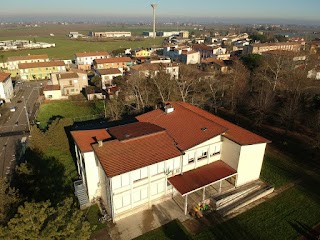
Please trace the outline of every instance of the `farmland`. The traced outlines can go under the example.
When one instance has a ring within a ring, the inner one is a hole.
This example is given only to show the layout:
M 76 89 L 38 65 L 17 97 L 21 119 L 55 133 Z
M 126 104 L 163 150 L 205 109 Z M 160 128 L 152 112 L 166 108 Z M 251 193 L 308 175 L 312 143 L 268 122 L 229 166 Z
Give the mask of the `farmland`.
M 62 25 L 53 24 L 39 27 L 12 27 L 0 28 L 0 40 L 21 39 L 41 42 L 56 43 L 56 48 L 42 49 L 26 50 L 2 52 L 0 54 L 4 56 L 5 60 L 9 56 L 17 56 L 31 54 L 48 54 L 50 58 L 68 59 L 72 59 L 74 53 L 79 52 L 108 51 L 121 48 L 139 48 L 155 46 L 160 46 L 164 40 L 161 38 L 154 39 L 150 38 L 135 37 L 128 39 L 106 39 L 103 41 L 97 41 L 83 40 L 69 39 L 67 36 L 70 31 L 77 31 L 82 34 L 87 35 L 89 31 L 97 31 L 101 30 L 108 31 L 116 30 L 121 31 L 131 30 L 135 35 L 141 35 L 142 31 L 147 30 L 143 28 L 134 29 L 121 27 L 117 29 L 115 27 L 109 28 L 102 25 L 88 25 L 84 24 Z M 50 36 L 51 32 L 54 36 Z

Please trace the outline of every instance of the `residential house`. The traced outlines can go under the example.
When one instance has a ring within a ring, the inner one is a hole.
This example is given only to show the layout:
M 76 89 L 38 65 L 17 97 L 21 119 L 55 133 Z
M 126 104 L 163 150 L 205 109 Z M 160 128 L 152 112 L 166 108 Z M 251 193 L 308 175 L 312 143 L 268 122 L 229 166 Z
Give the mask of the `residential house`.
M 157 75 L 160 71 L 162 71 L 167 74 L 169 74 L 171 78 L 173 78 L 177 79 L 179 75 L 179 65 L 176 63 L 157 63 L 151 64 L 145 63 L 147 64 L 142 64 L 136 65 L 130 68 L 130 72 L 133 74 L 139 75 L 141 77 L 153 77 Z
M 288 51 L 299 52 L 304 44 L 306 44 L 303 42 L 280 42 L 276 43 L 257 43 L 246 46 L 243 47 L 243 55 L 254 54 L 261 54 L 264 52 L 270 51 L 273 50 L 281 50 Z
M 76 69 L 71 69 L 71 71 L 63 73 L 56 73 L 51 75 L 51 78 L 47 85 L 44 88 L 44 95 L 46 99 L 53 100 L 62 99 L 66 99 L 71 95 L 75 95 L 79 94 L 82 90 L 84 88 L 88 85 L 88 81 L 87 72 Z
M 143 58 L 150 57 L 151 55 L 151 51 L 144 49 L 138 49 L 140 50 L 136 50 L 133 54 L 134 57 L 139 58 Z
M 228 69 L 228 67 L 224 61 L 214 58 L 205 58 L 207 59 L 203 59 L 201 62 L 202 67 L 205 69 L 217 71 L 221 73 L 227 73 Z
M 91 70 L 92 65 L 94 60 L 97 59 L 104 59 L 110 57 L 109 53 L 107 52 L 97 52 L 89 53 L 83 52 L 85 53 L 76 53 L 75 56 L 75 64 L 76 64 L 78 69 L 85 70 Z
M 19 69 L 18 66 L 20 63 L 31 63 L 44 62 L 48 62 L 50 61 L 48 55 L 46 54 L 42 55 L 36 55 L 18 56 L 12 56 L 7 58 L 7 66 L 8 70 L 17 70 Z
M 163 50 L 163 54 L 164 56 L 169 57 L 174 61 L 179 61 L 185 64 L 199 64 L 200 62 L 200 53 L 196 51 L 193 51 L 191 47 L 183 45 L 173 44 L 171 45 L 166 45 Z
M 110 86 L 112 85 L 112 81 L 115 77 L 119 76 L 123 76 L 123 74 L 121 70 L 117 68 L 110 68 L 106 69 L 96 69 L 95 71 L 97 75 L 101 77 L 102 82 L 102 86 Z
M 179 33 L 179 37 L 183 38 L 184 39 L 188 39 L 189 37 L 189 31 L 180 31 Z
M 11 78 L 10 73 L 8 73 L 0 72 L 0 100 L 4 100 L 6 102 L 11 102 L 11 100 L 13 96 L 13 86 Z
M 101 59 L 97 59 L 93 61 L 93 65 L 95 69 L 101 69 L 116 68 L 120 69 L 123 73 L 124 70 L 127 70 L 127 68 L 133 65 L 133 62 L 131 58 L 129 57 L 118 57 L 114 58 L 109 58 Z
M 88 34 L 92 37 L 103 38 L 112 38 L 127 37 L 131 37 L 131 32 L 128 32 L 118 31 L 116 32 L 90 32 L 90 34 Z
M 257 180 L 259 177 L 268 140 L 216 116 L 187 103 L 181 102 L 171 102 L 162 107 L 136 117 L 137 122 L 105 129 L 72 131 L 71 134 L 74 140 L 78 171 L 81 180 L 75 184 L 77 194 L 81 191 L 87 195 L 87 201 L 101 198 L 106 210 L 114 221 L 150 207 L 154 204 L 176 196 L 184 197 L 184 213 L 188 213 L 188 195 L 197 191 L 204 199 L 212 197 L 205 190 L 213 186 L 221 191 L 221 183 L 227 181 L 235 187 Z
M 26 63 L 22 63 L 18 64 L 19 70 L 19 77 L 23 80 L 37 80 L 50 79 L 52 73 L 57 73 L 66 72 L 66 67 L 63 61 L 56 61 L 54 62 L 46 62 Z
M 218 55 L 222 55 L 226 54 L 226 48 L 218 47 L 214 47 L 208 46 L 204 44 L 194 44 L 192 47 L 194 51 L 196 51 L 200 53 L 201 59 L 207 58 L 209 57 L 213 57 L 217 58 Z

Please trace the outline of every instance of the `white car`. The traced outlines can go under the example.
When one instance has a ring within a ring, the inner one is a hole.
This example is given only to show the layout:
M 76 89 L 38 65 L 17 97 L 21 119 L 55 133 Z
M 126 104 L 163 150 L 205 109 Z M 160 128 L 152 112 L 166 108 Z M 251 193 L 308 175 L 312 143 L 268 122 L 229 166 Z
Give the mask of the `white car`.
M 16 107 L 12 107 L 11 109 L 10 107 L 10 112 L 15 112 L 16 111 Z

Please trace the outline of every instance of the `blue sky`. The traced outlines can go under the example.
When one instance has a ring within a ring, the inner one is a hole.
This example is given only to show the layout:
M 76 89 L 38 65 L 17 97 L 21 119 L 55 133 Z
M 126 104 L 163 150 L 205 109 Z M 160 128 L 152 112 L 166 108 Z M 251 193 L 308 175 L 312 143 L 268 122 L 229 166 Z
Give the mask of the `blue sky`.
M 93 15 L 116 16 L 121 17 L 125 16 L 132 17 L 147 17 L 151 15 L 151 10 L 150 3 L 154 2 L 158 4 L 157 17 L 194 17 L 227 18 L 266 19 L 296 19 L 318 21 L 320 22 L 320 0 L 263 0 L 244 0 L 240 1 L 230 0 L 173 0 L 156 0 L 152 1 L 142 0 L 92 0 L 90 1 L 78 0 L 10 0 L 3 4 L 1 4 L 0 15 L 5 16 L 28 15 L 42 15 L 46 14 L 51 15 Z

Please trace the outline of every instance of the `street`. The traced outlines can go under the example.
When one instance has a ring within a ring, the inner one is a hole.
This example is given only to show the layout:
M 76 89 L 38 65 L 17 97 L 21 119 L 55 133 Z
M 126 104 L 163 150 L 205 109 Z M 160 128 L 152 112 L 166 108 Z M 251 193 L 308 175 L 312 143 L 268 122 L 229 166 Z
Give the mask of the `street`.
M 12 168 L 14 168 L 16 163 L 16 157 L 19 156 L 19 148 L 22 137 L 29 136 L 29 129 L 30 125 L 33 121 L 38 107 L 37 101 L 39 96 L 41 86 L 39 82 L 25 82 L 16 85 L 14 89 L 16 96 L 13 98 L 11 103 L 7 103 L 1 107 L 0 128 L 0 177 L 6 177 L 10 175 Z M 10 110 L 15 107 L 15 112 Z

